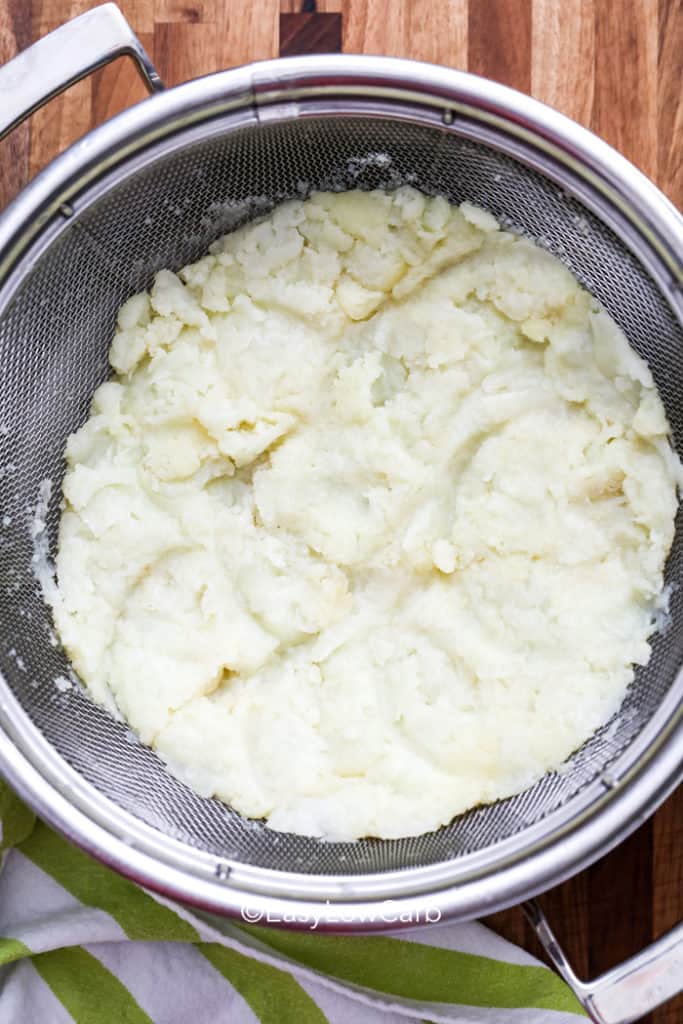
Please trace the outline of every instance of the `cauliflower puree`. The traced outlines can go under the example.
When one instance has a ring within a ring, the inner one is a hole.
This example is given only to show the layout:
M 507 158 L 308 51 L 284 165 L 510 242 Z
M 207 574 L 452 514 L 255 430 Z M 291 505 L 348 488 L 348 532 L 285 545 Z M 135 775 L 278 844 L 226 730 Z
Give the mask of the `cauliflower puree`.
M 110 704 L 197 792 L 217 795 L 246 816 L 267 818 L 272 828 L 343 839 L 365 836 L 398 837 L 436 828 L 471 806 L 516 793 L 559 764 L 618 709 L 636 664 L 646 664 L 666 555 L 672 543 L 679 465 L 668 444 L 668 424 L 650 373 L 611 318 L 558 260 L 523 238 L 501 231 L 490 213 L 403 188 L 393 192 L 323 193 L 284 205 L 213 244 L 210 254 L 176 273 L 160 271 L 149 294 L 137 294 L 122 306 L 109 358 L 116 375 L 95 392 L 88 422 L 68 440 L 54 610 L 57 628 L 76 669 L 96 700 Z

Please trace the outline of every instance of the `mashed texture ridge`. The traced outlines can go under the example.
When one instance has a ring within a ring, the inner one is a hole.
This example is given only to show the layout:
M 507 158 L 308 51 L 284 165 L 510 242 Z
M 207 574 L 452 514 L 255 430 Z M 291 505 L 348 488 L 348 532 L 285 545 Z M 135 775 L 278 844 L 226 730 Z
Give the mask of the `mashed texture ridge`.
M 679 465 L 668 444 L 668 423 L 649 370 L 608 315 L 557 259 L 523 238 L 501 231 L 490 213 L 403 188 L 392 193 L 351 191 L 289 202 L 213 244 L 210 254 L 176 273 L 160 271 L 149 294 L 137 294 L 122 306 L 109 358 L 116 375 L 96 391 L 88 421 L 68 441 L 54 611 L 57 628 L 76 669 L 96 699 L 114 707 L 190 786 L 278 829 L 336 838 L 405 836 L 436 828 L 467 808 L 518 792 L 560 763 L 618 709 L 636 664 L 645 664 L 673 526 Z

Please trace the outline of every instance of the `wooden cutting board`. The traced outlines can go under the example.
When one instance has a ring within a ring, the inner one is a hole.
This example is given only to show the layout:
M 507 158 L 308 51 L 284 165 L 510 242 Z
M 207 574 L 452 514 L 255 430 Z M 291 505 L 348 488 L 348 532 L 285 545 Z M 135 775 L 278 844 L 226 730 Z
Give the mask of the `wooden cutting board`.
M 683 0 L 317 0 L 120 0 L 120 5 L 168 85 L 251 60 L 313 52 L 357 52 L 412 57 L 473 71 L 503 82 L 542 99 L 597 132 L 651 176 L 679 207 L 683 207 Z M 544 905 L 580 976 L 595 975 L 643 946 L 683 918 L 683 787 L 653 818 L 609 856 L 543 898 Z M 131 64 L 125 59 L 101 71 L 52 102 L 0 146 L 0 207 L 54 155 L 89 129 L 146 94 Z M 0 62 L 95 3 L 88 0 L 0 0 Z M 538 955 L 539 949 L 519 910 L 494 915 L 492 926 Z M 652 1014 L 648 1024 L 683 1024 L 683 997 Z

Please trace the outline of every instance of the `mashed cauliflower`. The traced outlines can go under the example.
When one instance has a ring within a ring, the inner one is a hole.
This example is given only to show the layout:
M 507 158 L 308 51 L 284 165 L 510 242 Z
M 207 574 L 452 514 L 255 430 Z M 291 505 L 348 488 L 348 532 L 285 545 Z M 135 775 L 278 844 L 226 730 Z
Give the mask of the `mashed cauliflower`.
M 558 765 L 618 709 L 636 664 L 645 664 L 676 511 L 679 465 L 668 444 L 668 424 L 650 373 L 611 318 L 558 260 L 524 239 L 502 231 L 488 212 L 403 188 L 392 193 L 354 191 L 293 201 L 218 241 L 206 257 L 176 273 L 158 272 L 151 293 L 136 295 L 123 305 L 109 356 L 115 376 L 96 391 L 88 421 L 69 439 L 53 615 L 75 667 L 97 701 L 108 703 L 193 787 L 281 830 L 336 838 L 405 836 L 437 828 L 467 808 L 518 792 Z

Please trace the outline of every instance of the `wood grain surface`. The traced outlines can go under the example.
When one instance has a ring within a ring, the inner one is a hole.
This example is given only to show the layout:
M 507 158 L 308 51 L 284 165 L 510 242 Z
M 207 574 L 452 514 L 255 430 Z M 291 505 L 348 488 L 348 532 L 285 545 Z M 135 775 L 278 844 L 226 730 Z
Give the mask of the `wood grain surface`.
M 317 0 L 125 0 L 119 3 L 168 85 L 251 60 L 310 52 L 359 52 L 412 57 L 474 71 L 535 95 L 597 132 L 654 179 L 678 206 L 683 208 L 683 0 Z M 543 903 L 580 976 L 602 972 L 683 919 L 683 792 L 681 788 L 648 823 L 606 858 L 543 897 Z M 146 95 L 130 60 L 121 60 L 76 86 L 44 108 L 0 146 L 0 207 L 57 153 L 92 127 Z M 95 5 L 91 0 L 0 0 L 0 63 L 69 18 Z M 505 935 L 539 955 L 539 948 L 518 909 L 495 915 L 489 922 Z M 650 1015 L 647 1024 L 683 1024 L 682 997 Z

